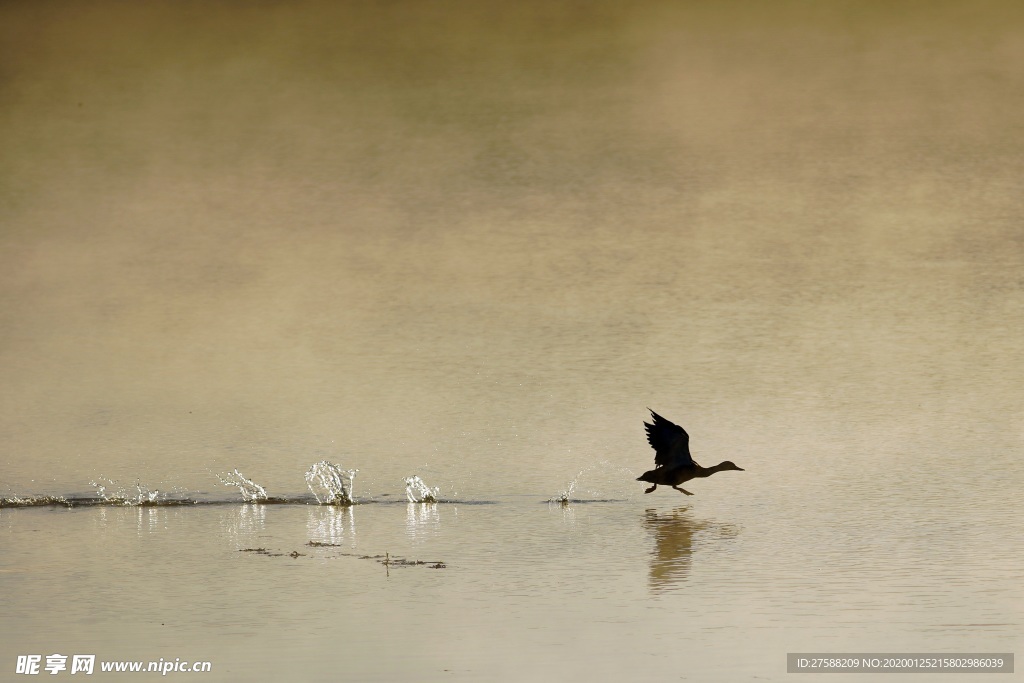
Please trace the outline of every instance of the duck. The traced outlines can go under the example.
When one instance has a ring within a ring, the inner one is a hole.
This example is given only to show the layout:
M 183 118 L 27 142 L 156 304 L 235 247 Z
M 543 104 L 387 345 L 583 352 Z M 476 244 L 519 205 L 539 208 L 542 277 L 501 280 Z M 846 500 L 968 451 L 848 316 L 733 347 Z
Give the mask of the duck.
M 636 480 L 651 483 L 651 487 L 644 490 L 645 495 L 654 492 L 658 485 L 669 486 L 689 496 L 694 494 L 680 487 L 681 484 L 695 478 L 705 478 L 721 471 L 746 471 L 729 460 L 712 467 L 705 468 L 694 461 L 689 450 L 689 435 L 682 427 L 666 419 L 648 408 L 653 418 L 653 423 L 645 423 L 648 442 L 655 451 L 655 469 L 645 472 Z

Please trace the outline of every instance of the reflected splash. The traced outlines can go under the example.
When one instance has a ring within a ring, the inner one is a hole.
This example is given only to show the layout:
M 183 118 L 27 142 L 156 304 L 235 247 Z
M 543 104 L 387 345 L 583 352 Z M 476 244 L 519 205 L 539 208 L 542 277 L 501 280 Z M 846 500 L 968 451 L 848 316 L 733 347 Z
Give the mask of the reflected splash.
M 413 504 L 407 505 L 406 518 L 406 530 L 409 536 L 414 537 L 418 537 L 429 531 L 436 531 L 440 524 L 440 519 L 439 506 L 432 502 L 425 502 L 421 504 Z
M 222 524 L 233 537 L 250 537 L 265 531 L 267 506 L 258 504 L 246 504 L 231 507 L 225 514 Z
M 324 505 L 338 505 L 343 506 L 354 505 L 356 501 L 353 496 L 353 482 L 358 469 L 343 470 L 339 465 L 324 460 L 313 464 L 305 474 L 307 485 L 319 504 Z
M 340 507 L 332 506 L 310 507 L 307 522 L 307 533 L 312 542 L 328 545 L 341 545 L 347 535 L 350 540 L 350 544 L 354 549 L 356 541 L 355 509 L 351 506 Z

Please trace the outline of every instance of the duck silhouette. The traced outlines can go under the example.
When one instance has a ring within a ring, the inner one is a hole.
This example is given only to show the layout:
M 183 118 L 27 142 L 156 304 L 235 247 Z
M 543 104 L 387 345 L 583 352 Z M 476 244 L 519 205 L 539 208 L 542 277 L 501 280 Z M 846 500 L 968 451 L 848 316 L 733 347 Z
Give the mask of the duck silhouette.
M 660 485 L 669 486 L 687 495 L 695 495 L 678 486 L 694 478 L 705 478 L 717 472 L 730 470 L 745 471 L 730 461 L 726 461 L 709 468 L 704 468 L 693 460 L 689 450 L 689 434 L 682 428 L 649 409 L 653 418 L 653 424 L 645 422 L 648 441 L 656 453 L 655 460 L 656 468 L 641 475 L 637 480 L 652 483 L 651 487 L 645 490 L 644 494 L 653 492 Z

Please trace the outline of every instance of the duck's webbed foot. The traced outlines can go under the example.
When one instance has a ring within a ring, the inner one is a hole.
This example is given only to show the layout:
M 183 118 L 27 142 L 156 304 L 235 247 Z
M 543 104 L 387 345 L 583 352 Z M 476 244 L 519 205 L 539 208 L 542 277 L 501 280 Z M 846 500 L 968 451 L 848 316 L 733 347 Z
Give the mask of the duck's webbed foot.
M 657 488 L 657 484 L 654 484 L 649 488 L 644 491 L 645 494 L 648 494 L 652 492 Z
M 685 494 L 689 496 L 695 495 L 694 494 L 681 488 L 677 486 L 673 486 L 672 488 Z

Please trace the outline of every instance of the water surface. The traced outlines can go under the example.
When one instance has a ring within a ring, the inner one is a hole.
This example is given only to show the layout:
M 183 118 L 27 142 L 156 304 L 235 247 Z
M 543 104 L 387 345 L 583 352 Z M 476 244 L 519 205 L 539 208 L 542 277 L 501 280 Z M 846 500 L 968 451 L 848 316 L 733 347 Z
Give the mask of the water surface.
M 0 499 L 96 498 L 98 487 L 165 504 L 0 507 L 0 626 L 0 669 L 24 653 L 92 652 L 105 659 L 187 658 L 212 661 L 211 681 L 240 676 L 527 680 L 604 679 L 783 680 L 786 651 L 1010 652 L 1021 649 L 1024 413 L 1024 233 L 1021 229 L 1023 10 L 1015 2 L 540 3 L 440 2 L 256 4 L 53 0 L 0 6 L 0 484 Z M 731 459 L 745 469 L 693 483 L 694 498 L 663 490 L 646 497 L 635 477 L 652 465 L 641 427 L 648 406 L 686 426 L 701 465 Z M 321 460 L 357 471 L 352 509 L 315 505 L 303 474 Z M 236 471 L 287 504 L 253 505 L 218 480 Z M 417 475 L 446 503 L 407 506 L 404 481 Z M 445 563 L 385 567 L 364 554 Z M 546 504 L 576 481 L 569 507 Z

